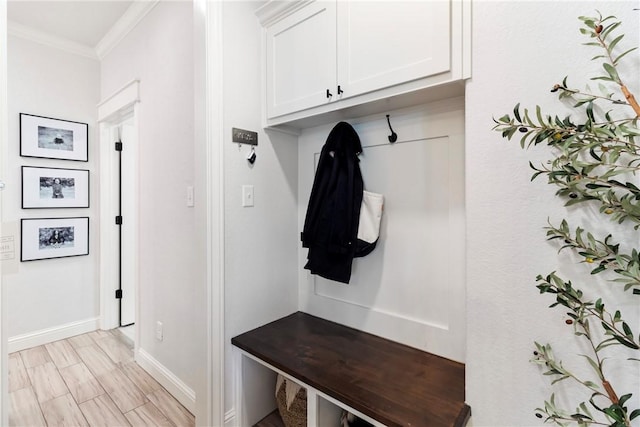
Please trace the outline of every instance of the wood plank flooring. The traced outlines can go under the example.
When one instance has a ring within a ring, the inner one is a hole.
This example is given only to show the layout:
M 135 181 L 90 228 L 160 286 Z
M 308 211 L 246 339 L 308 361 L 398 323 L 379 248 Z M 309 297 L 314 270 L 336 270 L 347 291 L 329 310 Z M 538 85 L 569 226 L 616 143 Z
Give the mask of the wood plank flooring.
M 117 332 L 97 331 L 10 354 L 9 359 L 9 392 L 10 400 L 9 425 L 18 427 L 55 426 L 87 426 L 91 427 L 150 426 L 187 427 L 195 426 L 195 417 L 133 360 L 133 350 L 119 337 Z

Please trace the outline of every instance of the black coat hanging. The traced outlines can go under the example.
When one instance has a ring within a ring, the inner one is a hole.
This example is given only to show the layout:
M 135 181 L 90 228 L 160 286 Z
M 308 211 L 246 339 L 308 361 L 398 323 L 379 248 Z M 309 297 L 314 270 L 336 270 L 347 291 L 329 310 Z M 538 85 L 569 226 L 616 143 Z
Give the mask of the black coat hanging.
M 345 122 L 340 122 L 332 129 L 321 152 L 311 193 L 302 234 L 302 246 L 309 249 L 306 267 L 312 273 L 328 279 L 348 284 L 351 276 L 351 269 L 356 247 L 359 217 L 363 194 L 363 183 L 358 156 L 362 149 L 359 137 L 351 125 Z

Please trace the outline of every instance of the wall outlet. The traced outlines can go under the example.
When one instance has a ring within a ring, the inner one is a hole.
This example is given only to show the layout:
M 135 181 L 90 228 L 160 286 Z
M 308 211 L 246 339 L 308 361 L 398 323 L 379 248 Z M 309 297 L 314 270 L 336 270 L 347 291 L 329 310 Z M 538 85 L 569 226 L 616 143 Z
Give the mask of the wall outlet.
M 158 321 L 157 320 L 156 327 L 156 338 L 157 340 L 162 341 L 163 339 L 163 326 L 162 322 Z

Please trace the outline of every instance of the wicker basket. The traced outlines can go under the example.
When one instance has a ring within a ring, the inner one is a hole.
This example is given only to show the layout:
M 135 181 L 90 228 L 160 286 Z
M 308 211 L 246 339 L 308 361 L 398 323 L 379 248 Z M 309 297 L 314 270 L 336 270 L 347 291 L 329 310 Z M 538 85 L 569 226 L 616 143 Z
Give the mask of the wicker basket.
M 286 378 L 280 385 L 276 393 L 276 399 L 279 413 L 285 426 L 286 427 L 307 427 L 307 396 L 305 388 L 300 388 L 290 406 L 287 408 L 286 387 Z

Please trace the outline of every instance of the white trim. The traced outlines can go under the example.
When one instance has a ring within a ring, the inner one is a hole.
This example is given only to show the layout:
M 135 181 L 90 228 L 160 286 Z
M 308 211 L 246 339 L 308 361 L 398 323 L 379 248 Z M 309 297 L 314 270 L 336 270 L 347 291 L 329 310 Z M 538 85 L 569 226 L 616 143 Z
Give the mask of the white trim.
M 236 415 L 235 408 L 232 408 L 226 412 L 224 418 L 224 427 L 233 427 L 237 424 L 235 424 L 236 420 Z
M 265 130 L 267 133 L 274 132 L 287 135 L 296 136 L 296 137 L 301 135 L 301 130 L 297 128 L 292 127 L 285 125 L 277 125 L 279 126 L 265 127 Z M 263 105 L 265 105 L 264 102 Z
M 271 0 L 256 10 L 255 14 L 263 27 L 267 27 L 291 14 L 301 8 L 314 1 L 315 0 L 275 1 Z
M 100 128 L 100 217 L 106 219 L 100 222 L 100 312 L 102 329 L 112 329 L 118 327 L 119 323 L 116 315 L 117 309 L 117 301 L 114 297 L 114 293 L 117 288 L 117 271 L 111 267 L 117 263 L 117 251 L 118 239 L 114 229 L 115 225 L 110 219 L 114 218 L 116 194 L 117 189 L 114 184 L 115 172 L 114 139 L 112 133 L 113 126 L 118 124 L 128 117 L 133 117 L 136 134 L 132 143 L 127 146 L 127 155 L 132 158 L 132 163 L 137 167 L 139 160 L 139 108 L 140 104 L 139 87 L 139 80 L 133 80 L 98 104 L 98 120 Z M 139 342 L 139 316 L 140 304 L 138 278 L 139 271 L 138 256 L 133 259 L 133 269 L 135 292 L 135 331 L 134 340 L 136 349 Z M 137 204 L 133 207 L 133 217 L 128 221 L 136 232 L 131 249 L 132 253 L 137 254 L 139 249 L 137 229 L 139 210 Z M 137 174 L 133 174 L 134 180 L 131 184 L 134 202 L 138 200 L 139 188 Z
M 7 24 L 8 35 L 19 37 L 28 40 L 47 46 L 92 59 L 98 60 L 98 57 L 93 49 L 89 46 L 60 37 L 34 28 L 10 21 Z
M 268 362 L 237 347 L 234 347 L 235 359 L 237 364 L 236 369 L 238 380 L 242 383 L 242 377 L 244 358 L 252 360 L 272 371 L 283 376 L 288 379 L 301 385 L 307 392 L 307 427 L 325 427 L 318 424 L 318 401 L 317 396 L 339 407 L 352 413 L 375 427 L 385 427 L 383 424 L 367 415 L 324 393 L 307 384 L 300 378 L 295 377 L 277 368 Z M 238 392 L 236 405 L 241 409 L 244 404 L 242 396 L 242 392 Z
M 100 135 L 99 140 L 100 172 L 100 219 L 100 237 L 99 241 L 100 249 L 99 257 L 100 261 L 100 275 L 99 279 L 100 285 L 100 315 L 101 321 L 100 328 L 106 330 L 115 328 L 119 325 L 116 314 L 114 294 L 117 281 L 117 270 L 113 268 L 115 262 L 117 243 L 116 234 L 113 230 L 113 218 L 113 202 L 115 189 L 112 184 L 115 165 L 112 153 L 113 147 L 109 142 L 111 142 L 111 127 L 107 122 L 99 123 Z
M 0 425 L 8 425 L 8 410 L 9 406 L 8 391 L 8 365 L 7 318 L 6 314 L 7 294 L 5 287 L 2 284 L 2 267 L 0 261 Z M 0 181 L 5 181 L 4 173 L 8 170 L 8 118 L 7 95 L 7 37 L 0 37 Z M 6 34 L 7 14 L 7 4 L 6 0 L 0 0 L 0 30 Z M 0 229 L 2 222 L 2 196 L 0 196 Z
M 12 337 L 8 341 L 8 353 L 11 353 L 38 346 L 93 331 L 98 330 L 99 318 L 95 317 L 84 320 L 69 323 L 33 332 Z
M 107 121 L 119 121 L 117 117 L 112 117 L 117 113 L 128 108 L 134 104 L 140 102 L 140 81 L 136 79 L 126 84 L 121 88 L 98 104 L 98 122 Z
M 131 32 L 138 24 L 159 2 L 159 0 L 153 0 L 151 1 L 134 1 L 131 5 L 119 19 L 95 46 L 95 56 L 101 60 Z
M 470 79 L 472 75 L 472 48 L 473 44 L 472 31 L 472 0 L 463 0 L 462 11 L 462 55 L 462 79 Z
M 196 395 L 194 391 L 182 381 L 172 372 L 149 354 L 145 350 L 140 348 L 136 354 L 135 361 L 159 383 L 186 408 L 193 414 L 195 411 L 195 405 Z
M 207 403 L 208 419 L 211 425 L 223 425 L 225 409 L 225 355 L 224 296 L 224 160 L 223 152 L 224 132 L 223 100 L 224 96 L 223 63 L 223 2 L 208 2 L 203 2 L 206 12 L 205 30 L 206 34 L 206 88 L 205 92 L 206 132 L 206 216 L 207 290 Z

